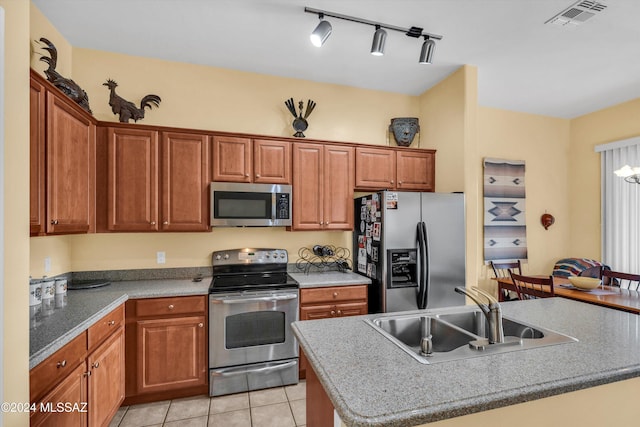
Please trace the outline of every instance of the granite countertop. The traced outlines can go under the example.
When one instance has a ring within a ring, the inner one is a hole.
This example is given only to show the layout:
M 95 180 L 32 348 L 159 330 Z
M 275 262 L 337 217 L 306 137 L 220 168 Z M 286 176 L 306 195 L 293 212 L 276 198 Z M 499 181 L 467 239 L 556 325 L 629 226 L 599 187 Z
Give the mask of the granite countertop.
M 371 280 L 366 277 L 350 271 L 341 272 L 339 271 L 313 272 L 307 274 L 303 272 L 294 272 L 290 271 L 289 274 L 292 278 L 298 282 L 301 288 L 325 287 L 334 286 L 344 286 L 364 284 L 370 284 Z
M 101 288 L 85 290 L 68 290 L 66 298 L 66 303 L 63 307 L 62 299 L 56 294 L 57 307 L 45 317 L 42 309 L 30 323 L 30 348 L 29 369 L 33 368 L 84 331 L 105 315 L 129 299 L 195 295 L 207 295 L 211 277 L 204 277 L 200 282 L 184 279 L 142 280 L 113 282 L 109 285 Z
M 362 320 L 375 315 L 295 322 L 293 328 L 300 344 L 343 422 L 348 426 L 406 426 L 422 424 L 487 410 L 640 376 L 640 316 L 560 298 L 549 298 L 529 301 L 515 301 L 501 304 L 503 313 L 515 319 L 572 336 L 580 340 L 576 342 L 427 365 L 420 364 Z

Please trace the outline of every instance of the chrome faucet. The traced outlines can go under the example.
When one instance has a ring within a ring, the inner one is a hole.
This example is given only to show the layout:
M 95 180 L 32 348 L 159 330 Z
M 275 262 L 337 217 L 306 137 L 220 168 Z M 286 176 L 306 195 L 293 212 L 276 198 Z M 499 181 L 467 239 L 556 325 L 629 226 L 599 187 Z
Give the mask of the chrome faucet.
M 498 301 L 490 294 L 474 286 L 470 289 L 476 294 L 474 295 L 464 287 L 456 287 L 455 291 L 468 297 L 475 302 L 484 314 L 489 324 L 488 338 L 489 344 L 504 343 L 504 334 L 503 329 L 501 307 Z M 483 296 L 488 300 L 489 305 L 482 303 L 477 299 L 479 296 Z

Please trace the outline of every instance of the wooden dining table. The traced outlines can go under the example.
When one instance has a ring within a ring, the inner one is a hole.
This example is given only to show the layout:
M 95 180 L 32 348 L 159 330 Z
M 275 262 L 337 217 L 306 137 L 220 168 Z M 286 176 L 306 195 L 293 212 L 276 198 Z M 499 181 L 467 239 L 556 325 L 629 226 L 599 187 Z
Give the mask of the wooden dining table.
M 555 296 L 566 298 L 638 314 L 640 314 L 640 292 L 634 290 L 622 289 L 618 287 L 603 286 L 590 290 L 581 290 L 573 287 L 568 279 L 560 277 L 554 277 L 554 292 Z M 504 301 L 503 296 L 503 290 L 516 292 L 516 288 L 511 279 L 512 278 L 497 278 L 498 284 L 498 291 L 499 301 Z M 548 276 L 534 276 L 537 277 L 550 277 Z M 542 288 L 549 288 L 546 285 Z

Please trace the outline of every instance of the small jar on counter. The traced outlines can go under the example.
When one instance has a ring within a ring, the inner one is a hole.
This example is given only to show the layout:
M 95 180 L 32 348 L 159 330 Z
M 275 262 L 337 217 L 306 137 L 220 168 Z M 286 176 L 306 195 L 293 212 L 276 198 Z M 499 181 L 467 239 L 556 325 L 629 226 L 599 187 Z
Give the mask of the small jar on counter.
M 42 301 L 42 280 L 38 279 L 29 279 L 29 307 L 39 306 Z
M 44 279 L 42 283 L 42 300 L 45 300 L 53 298 L 55 294 L 55 279 L 51 278 L 52 279 Z
M 56 296 L 61 295 L 66 295 L 67 293 L 67 279 L 56 279 L 55 282 L 55 294 Z

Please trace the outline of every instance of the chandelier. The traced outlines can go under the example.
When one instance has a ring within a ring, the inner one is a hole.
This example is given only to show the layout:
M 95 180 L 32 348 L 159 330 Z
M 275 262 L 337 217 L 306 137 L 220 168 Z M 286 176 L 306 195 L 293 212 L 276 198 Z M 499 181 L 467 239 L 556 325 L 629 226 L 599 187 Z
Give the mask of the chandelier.
M 624 178 L 626 182 L 640 184 L 640 167 L 631 167 L 628 165 L 626 165 L 621 168 L 613 172 L 618 176 Z

